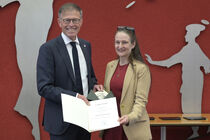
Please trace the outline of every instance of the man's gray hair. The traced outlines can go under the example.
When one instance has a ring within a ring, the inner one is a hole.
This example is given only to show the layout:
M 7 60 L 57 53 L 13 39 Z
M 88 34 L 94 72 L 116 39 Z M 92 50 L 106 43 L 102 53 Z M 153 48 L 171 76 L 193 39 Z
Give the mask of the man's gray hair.
M 80 18 L 82 18 L 83 14 L 82 9 L 77 5 L 73 3 L 67 3 L 63 5 L 62 5 L 60 9 L 59 8 L 58 17 L 60 18 L 62 13 L 66 11 L 71 11 L 75 10 L 79 12 L 80 14 Z

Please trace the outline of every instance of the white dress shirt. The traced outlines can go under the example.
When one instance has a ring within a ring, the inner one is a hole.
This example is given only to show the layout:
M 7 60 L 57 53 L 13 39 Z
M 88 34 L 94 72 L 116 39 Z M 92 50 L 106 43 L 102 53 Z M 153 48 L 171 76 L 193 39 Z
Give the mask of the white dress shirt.
M 80 46 L 79 41 L 77 36 L 75 41 L 74 39 L 74 42 L 76 42 L 77 51 L 78 51 L 79 62 L 81 77 L 83 89 L 83 94 L 86 98 L 88 94 L 88 81 L 87 74 L 88 76 L 87 70 L 87 66 L 85 58 L 81 48 L 82 47 L 84 46 Z M 74 73 L 75 76 L 75 73 L 73 60 L 72 51 L 72 47 L 70 43 L 71 42 L 73 41 L 69 38 L 62 32 L 61 35 L 67 48 L 69 56 L 70 56 L 70 59 Z

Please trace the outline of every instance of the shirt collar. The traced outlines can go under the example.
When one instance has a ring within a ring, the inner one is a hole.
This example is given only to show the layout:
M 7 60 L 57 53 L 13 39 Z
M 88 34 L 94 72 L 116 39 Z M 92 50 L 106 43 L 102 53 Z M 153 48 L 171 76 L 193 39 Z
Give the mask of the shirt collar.
M 62 32 L 61 34 L 62 38 L 64 41 L 65 45 L 69 44 L 71 42 L 73 41 L 68 37 Z M 79 41 L 77 36 L 76 35 L 76 40 L 75 40 L 72 42 L 76 42 L 76 44 L 79 44 Z

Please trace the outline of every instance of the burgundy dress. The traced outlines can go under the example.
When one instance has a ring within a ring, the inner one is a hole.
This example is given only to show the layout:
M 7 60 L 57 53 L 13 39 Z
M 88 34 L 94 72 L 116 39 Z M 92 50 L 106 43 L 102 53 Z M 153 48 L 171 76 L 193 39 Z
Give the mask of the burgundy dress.
M 118 110 L 119 116 L 121 116 L 120 111 L 120 103 L 122 91 L 125 74 L 128 66 L 128 64 L 121 66 L 120 67 L 119 63 L 112 78 L 110 82 L 110 89 L 113 93 L 115 97 L 116 97 Z M 114 128 L 108 129 L 104 131 L 103 140 L 128 140 L 124 132 L 122 125 L 119 126 Z

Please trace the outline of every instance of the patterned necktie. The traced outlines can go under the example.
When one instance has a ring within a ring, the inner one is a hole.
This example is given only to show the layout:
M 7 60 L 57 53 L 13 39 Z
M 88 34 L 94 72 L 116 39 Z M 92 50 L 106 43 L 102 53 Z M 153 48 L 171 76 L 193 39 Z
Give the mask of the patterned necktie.
M 72 46 L 72 53 L 74 65 L 74 69 L 76 81 L 76 87 L 75 92 L 77 92 L 81 94 L 83 94 L 83 90 L 81 76 L 79 63 L 78 52 L 76 46 L 76 42 L 70 42 L 70 43 Z

